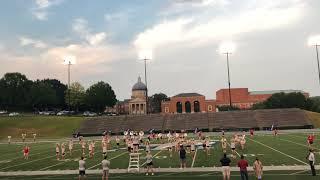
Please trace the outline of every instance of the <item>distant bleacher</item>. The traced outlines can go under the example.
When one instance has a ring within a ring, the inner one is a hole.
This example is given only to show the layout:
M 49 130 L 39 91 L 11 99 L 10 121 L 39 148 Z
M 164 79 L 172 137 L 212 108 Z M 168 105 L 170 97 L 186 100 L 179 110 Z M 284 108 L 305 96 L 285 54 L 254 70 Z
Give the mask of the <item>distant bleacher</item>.
M 83 123 L 78 131 L 82 134 L 98 135 L 105 131 L 110 131 L 113 133 L 121 133 L 125 130 L 129 129 L 139 131 L 148 131 L 153 129 L 157 132 L 178 131 L 182 130 L 193 131 L 197 128 L 204 131 L 218 131 L 222 129 L 227 130 L 245 130 L 253 128 L 262 130 L 271 128 L 272 126 L 281 129 L 288 129 L 311 128 L 313 127 L 304 111 L 296 108 L 290 109 L 279 109 L 257 110 L 235 111 L 227 112 L 205 113 L 168 114 L 133 115 L 113 116 L 107 116 L 88 118 Z

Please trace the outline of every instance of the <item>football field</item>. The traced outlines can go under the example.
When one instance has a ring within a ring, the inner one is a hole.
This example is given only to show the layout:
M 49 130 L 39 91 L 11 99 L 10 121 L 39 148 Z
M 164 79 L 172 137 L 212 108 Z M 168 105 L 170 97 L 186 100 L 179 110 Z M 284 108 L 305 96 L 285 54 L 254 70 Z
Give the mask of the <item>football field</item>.
M 246 146 L 244 150 L 237 148 L 236 158 L 231 158 L 232 174 L 232 179 L 239 179 L 239 173 L 236 165 L 240 155 L 243 154 L 251 167 L 257 155 L 264 165 L 264 177 L 267 179 L 279 179 L 283 180 L 290 179 L 316 179 L 320 176 L 314 177 L 310 176 L 310 168 L 306 159 L 308 152 L 308 146 L 306 142 L 307 133 L 300 133 L 294 132 L 282 134 L 276 137 L 271 134 L 266 133 L 257 135 L 253 137 L 246 136 Z M 178 153 L 174 151 L 170 152 L 165 148 L 161 148 L 161 145 L 168 142 L 166 140 L 160 141 L 152 141 L 153 145 L 152 151 L 154 167 L 156 172 L 154 176 L 147 176 L 143 173 L 138 174 L 126 173 L 129 162 L 129 155 L 123 142 L 118 150 L 114 141 L 110 142 L 112 146 L 108 152 L 108 158 L 111 163 L 111 175 L 110 179 L 193 179 L 197 178 L 202 179 L 221 179 L 220 165 L 219 161 L 223 154 L 219 140 L 221 138 L 217 135 L 211 136 L 212 144 L 210 151 L 210 156 L 205 153 L 201 146 L 198 146 L 195 155 L 187 154 L 187 169 L 179 170 L 179 158 Z M 81 155 L 80 145 L 76 142 L 74 144 L 74 151 L 71 157 L 68 152 L 65 160 L 57 160 L 55 156 L 55 144 L 64 142 L 67 143 L 68 139 L 48 140 L 41 139 L 34 143 L 29 140 L 27 142 L 31 148 L 29 160 L 23 160 L 22 148 L 24 144 L 20 142 L 14 142 L 10 144 L 3 142 L 0 145 L 0 179 L 72 179 L 77 178 L 78 161 Z M 96 139 L 96 153 L 92 159 L 86 156 L 87 179 L 100 179 L 102 154 L 100 140 Z M 316 158 L 317 172 L 319 175 L 320 163 L 320 142 L 318 138 L 320 133 L 316 133 L 316 140 L 312 147 L 316 150 Z M 140 172 L 145 172 L 145 151 L 141 148 L 140 163 L 141 167 Z M 231 135 L 227 135 L 228 141 Z M 228 154 L 230 154 L 230 148 L 228 148 Z M 252 177 L 254 177 L 252 172 L 250 172 Z

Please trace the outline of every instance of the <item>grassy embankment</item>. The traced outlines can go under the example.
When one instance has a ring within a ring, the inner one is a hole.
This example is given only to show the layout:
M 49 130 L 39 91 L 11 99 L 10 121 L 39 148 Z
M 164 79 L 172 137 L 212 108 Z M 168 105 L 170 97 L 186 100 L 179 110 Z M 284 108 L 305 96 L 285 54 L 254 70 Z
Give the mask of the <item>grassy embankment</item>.
M 21 133 L 27 133 L 27 138 L 31 138 L 33 133 L 37 133 L 37 137 L 44 138 L 55 138 L 68 137 L 79 128 L 84 119 L 83 117 L 68 117 L 62 116 L 64 117 L 54 116 L 42 116 L 27 115 L 23 116 L 12 117 L 4 116 L 0 116 L 0 139 L 6 139 L 9 134 L 13 138 L 21 138 Z
M 307 111 L 306 112 L 307 116 L 308 116 L 311 121 L 311 122 L 314 126 L 316 128 L 320 128 L 320 113 L 313 112 Z

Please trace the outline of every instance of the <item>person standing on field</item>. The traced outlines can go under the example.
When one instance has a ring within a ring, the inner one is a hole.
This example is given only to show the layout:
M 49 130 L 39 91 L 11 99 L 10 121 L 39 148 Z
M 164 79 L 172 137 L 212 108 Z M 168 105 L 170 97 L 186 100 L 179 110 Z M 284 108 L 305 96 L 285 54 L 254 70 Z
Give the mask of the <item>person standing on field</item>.
M 146 174 L 148 177 L 148 173 L 151 172 L 152 177 L 154 175 L 153 166 L 153 160 L 152 159 L 153 157 L 150 151 L 148 151 L 146 157 L 147 170 Z
M 316 173 L 314 165 L 315 167 L 315 156 L 312 148 L 311 150 L 310 148 L 309 153 L 307 157 L 308 160 L 311 168 L 312 176 L 316 176 Z
M 33 142 L 37 141 L 36 140 L 36 138 L 37 134 L 35 133 L 33 133 Z
M 258 180 L 262 180 L 263 168 L 262 162 L 257 158 L 259 157 L 256 157 L 256 159 L 253 165 L 253 168 L 256 176 Z
M 185 168 L 186 168 L 186 149 L 185 151 L 183 144 L 182 146 L 181 144 L 179 153 L 180 161 L 180 169 Z
M 247 173 L 248 162 L 245 160 L 243 155 L 241 155 L 241 159 L 238 163 L 238 166 L 240 169 L 241 180 L 248 180 L 248 171 Z
M 11 144 L 11 138 L 13 137 L 9 136 L 8 137 L 8 144 Z
M 101 165 L 102 163 L 102 168 L 103 172 L 102 176 L 102 180 L 108 180 L 109 174 L 110 161 L 108 159 L 107 161 L 107 156 L 104 156 L 104 160 L 103 158 Z
M 69 141 L 69 148 L 70 156 L 72 156 L 73 144 L 73 140 L 71 138 Z
M 220 161 L 222 168 L 223 179 L 226 180 L 230 180 L 230 166 L 231 160 L 228 158 L 226 153 L 224 153 L 224 157 L 223 158 L 222 157 Z
M 85 171 L 86 161 L 85 163 L 84 158 L 83 155 L 79 161 L 79 180 L 82 180 L 86 178 Z

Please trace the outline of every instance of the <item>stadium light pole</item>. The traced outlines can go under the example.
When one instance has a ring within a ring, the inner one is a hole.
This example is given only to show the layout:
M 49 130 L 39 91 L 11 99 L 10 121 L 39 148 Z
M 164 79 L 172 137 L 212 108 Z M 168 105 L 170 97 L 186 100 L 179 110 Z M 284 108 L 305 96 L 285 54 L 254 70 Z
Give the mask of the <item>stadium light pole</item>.
M 317 64 L 318 70 L 319 86 L 320 84 L 320 69 L 319 56 L 319 52 L 318 48 L 320 45 L 320 35 L 315 35 L 317 36 L 313 36 L 309 37 L 309 38 L 308 42 L 309 46 L 314 46 L 316 51 Z
M 147 61 L 150 61 L 152 57 L 152 51 L 150 50 L 143 50 L 139 52 L 139 58 L 143 60 L 144 62 L 144 74 L 145 78 L 146 92 L 145 96 L 146 100 L 146 114 L 150 113 L 149 112 L 149 108 L 148 91 L 147 74 Z
M 232 107 L 232 103 L 231 90 L 231 85 L 230 74 L 229 61 L 229 57 L 235 50 L 235 44 L 232 42 L 224 42 L 220 45 L 219 50 L 219 52 L 226 55 L 227 61 L 227 68 L 228 80 L 228 84 L 229 100 L 229 104 L 230 108 Z
M 71 110 L 70 103 L 71 102 L 70 95 L 70 79 L 71 69 L 71 65 L 75 64 L 75 57 L 73 56 L 67 56 L 65 57 L 64 58 L 64 62 L 63 64 L 68 66 L 67 70 L 68 74 L 68 108 L 69 112 Z

